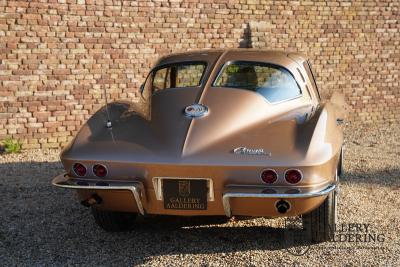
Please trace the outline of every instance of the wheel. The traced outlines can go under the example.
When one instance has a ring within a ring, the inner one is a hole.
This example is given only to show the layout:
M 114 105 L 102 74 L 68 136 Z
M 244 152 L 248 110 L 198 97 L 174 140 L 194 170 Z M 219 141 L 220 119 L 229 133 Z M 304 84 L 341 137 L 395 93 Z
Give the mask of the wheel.
M 127 231 L 132 229 L 137 215 L 136 213 L 121 212 L 105 211 L 99 210 L 92 207 L 92 213 L 94 217 L 96 224 L 98 225 L 106 231 L 110 232 L 114 232 Z
M 334 192 L 329 193 L 325 201 L 318 208 L 307 214 L 303 215 L 303 225 L 310 235 L 312 242 L 324 242 L 332 239 L 334 234 L 336 214 L 336 191 L 332 191 Z
M 302 216 L 303 226 L 308 232 L 311 236 L 311 241 L 316 242 L 323 242 L 331 240 L 334 236 L 335 227 L 337 220 L 337 208 L 338 196 L 337 189 L 330 192 L 324 202 L 316 209 Z M 335 179 L 338 183 L 338 171 L 336 171 Z

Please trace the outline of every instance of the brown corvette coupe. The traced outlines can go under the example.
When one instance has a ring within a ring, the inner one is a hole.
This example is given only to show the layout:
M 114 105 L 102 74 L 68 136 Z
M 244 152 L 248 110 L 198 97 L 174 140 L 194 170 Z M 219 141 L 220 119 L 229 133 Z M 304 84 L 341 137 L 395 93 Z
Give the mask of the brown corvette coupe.
M 339 104 L 321 100 L 308 59 L 300 54 L 246 49 L 229 50 L 210 50 L 170 55 L 159 60 L 141 87 L 142 100 L 146 111 L 138 112 L 136 103 L 120 102 L 109 103 L 90 118 L 71 143 L 61 154 L 61 160 L 67 172 L 53 179 L 54 186 L 76 190 L 82 204 L 91 208 L 96 221 L 104 230 L 114 231 L 130 229 L 138 212 L 143 215 L 153 214 L 189 216 L 202 215 L 234 215 L 276 217 L 281 216 L 302 216 L 304 225 L 310 225 L 313 241 L 325 241 L 332 235 L 336 216 L 338 178 L 342 170 L 342 145 L 343 139 Z

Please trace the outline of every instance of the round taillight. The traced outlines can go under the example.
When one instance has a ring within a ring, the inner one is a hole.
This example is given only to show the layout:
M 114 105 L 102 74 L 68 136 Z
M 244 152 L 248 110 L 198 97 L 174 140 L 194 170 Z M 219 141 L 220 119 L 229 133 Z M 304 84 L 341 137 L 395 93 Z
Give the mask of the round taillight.
M 292 170 L 287 170 L 285 173 L 285 178 L 287 182 L 291 184 L 295 184 L 299 182 L 301 180 L 302 176 L 301 172 L 299 170 L 291 169 Z
M 86 175 L 87 170 L 85 166 L 83 164 L 79 163 L 75 163 L 73 166 L 73 170 L 76 175 L 82 177 Z
M 98 177 L 102 178 L 106 176 L 107 175 L 107 171 L 106 167 L 100 164 L 97 164 L 93 166 L 93 173 Z
M 261 177 L 264 182 L 269 184 L 274 183 L 277 179 L 277 174 L 274 170 L 270 169 L 266 169 L 268 170 L 263 170 L 261 174 Z

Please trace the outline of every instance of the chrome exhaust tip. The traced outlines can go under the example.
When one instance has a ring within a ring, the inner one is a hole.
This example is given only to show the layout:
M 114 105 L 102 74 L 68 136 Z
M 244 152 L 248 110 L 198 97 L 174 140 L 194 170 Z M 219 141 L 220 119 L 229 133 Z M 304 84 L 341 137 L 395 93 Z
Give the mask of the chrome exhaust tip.
M 100 204 L 102 203 L 102 199 L 96 194 L 93 194 L 92 196 L 85 200 L 81 201 L 81 204 L 86 207 L 90 207 L 96 204 Z
M 276 209 L 279 213 L 284 214 L 290 209 L 290 203 L 284 200 L 282 200 L 278 201 L 275 205 Z

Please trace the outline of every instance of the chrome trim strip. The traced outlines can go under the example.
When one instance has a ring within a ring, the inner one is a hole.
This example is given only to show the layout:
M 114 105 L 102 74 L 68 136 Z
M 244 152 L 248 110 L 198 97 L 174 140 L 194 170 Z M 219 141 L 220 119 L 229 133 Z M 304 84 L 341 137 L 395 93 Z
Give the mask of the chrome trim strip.
M 228 217 L 232 216 L 230 204 L 230 198 L 283 198 L 281 199 L 288 198 L 306 198 L 317 197 L 326 195 L 332 191 L 336 188 L 336 184 L 331 184 L 319 191 L 308 192 L 304 193 L 291 194 L 283 193 L 248 193 L 232 192 L 224 193 L 222 198 L 225 215 Z
M 131 191 L 135 199 L 140 214 L 144 215 L 145 213 L 141 199 L 144 198 L 144 188 L 143 184 L 139 181 L 125 182 L 130 185 L 119 185 L 103 186 L 89 185 L 85 186 L 81 185 L 61 184 L 61 182 L 68 180 L 66 174 L 62 174 L 52 179 L 52 185 L 62 188 L 71 189 L 75 189 L 98 190 L 127 190 Z
M 153 180 L 153 185 L 157 200 L 163 200 L 162 180 L 165 179 L 172 179 L 191 180 L 207 180 L 207 187 L 208 191 L 207 196 L 208 201 L 214 201 L 214 193 L 213 180 L 210 178 L 203 178 L 193 177 L 195 178 L 189 177 L 153 177 L 152 182 Z

